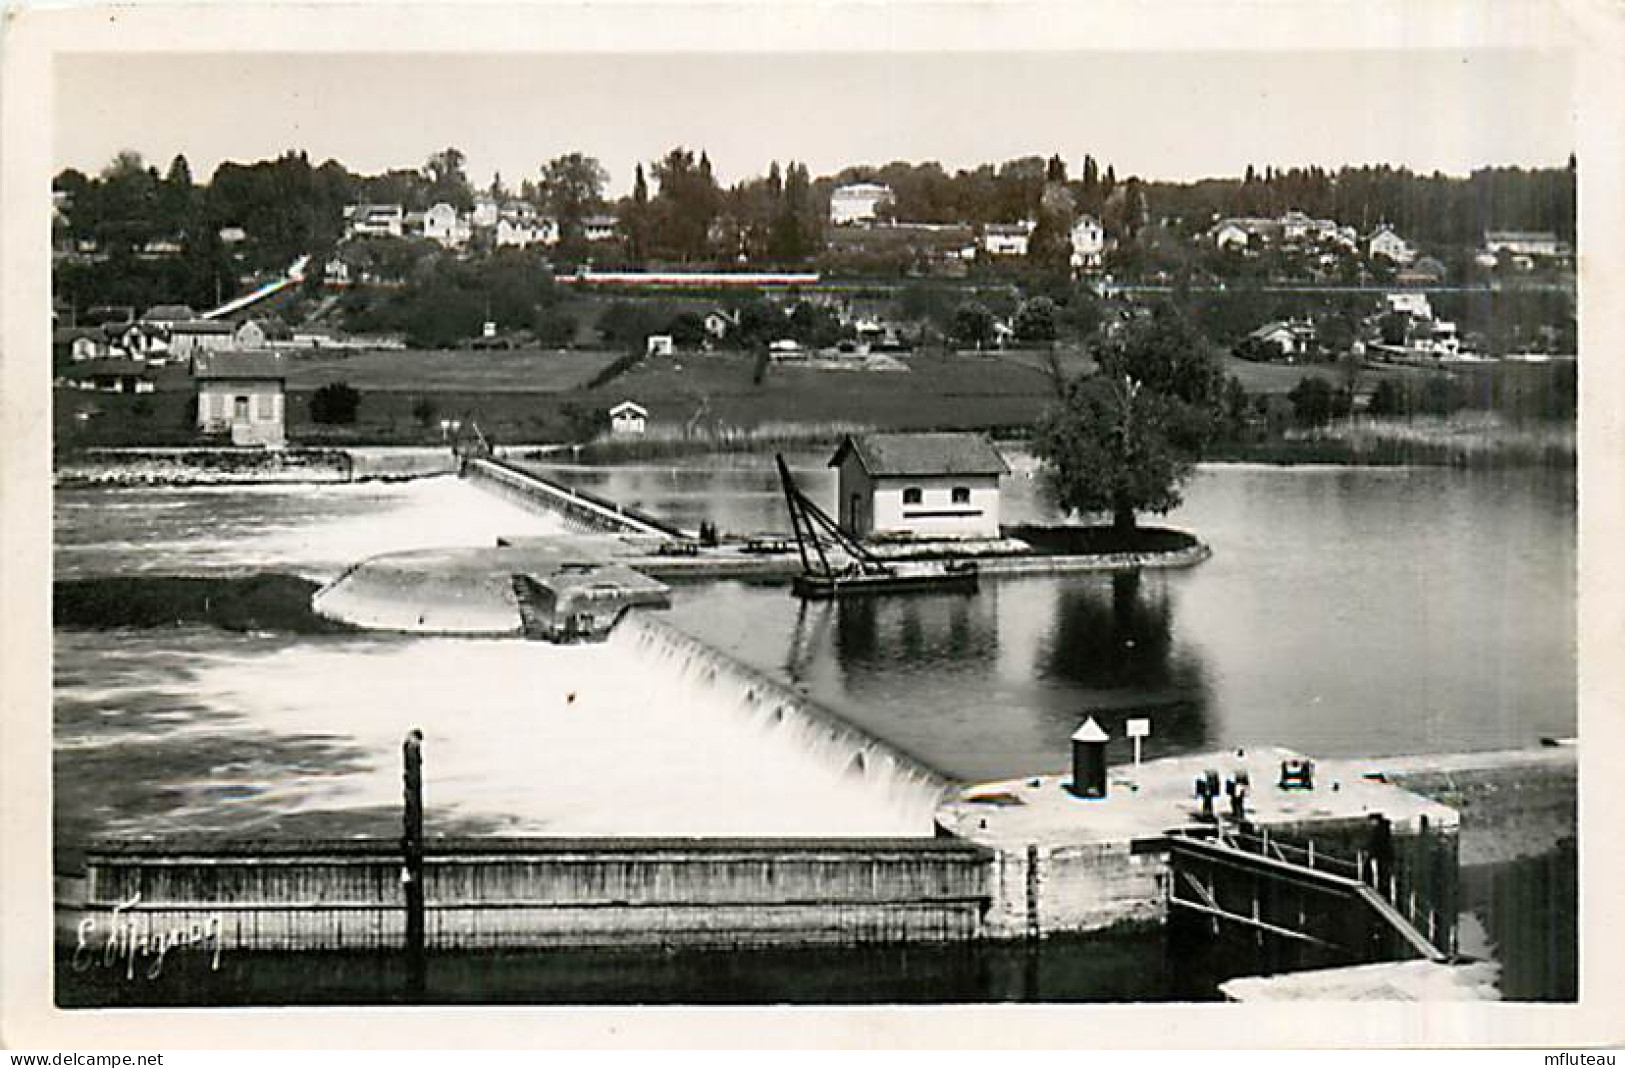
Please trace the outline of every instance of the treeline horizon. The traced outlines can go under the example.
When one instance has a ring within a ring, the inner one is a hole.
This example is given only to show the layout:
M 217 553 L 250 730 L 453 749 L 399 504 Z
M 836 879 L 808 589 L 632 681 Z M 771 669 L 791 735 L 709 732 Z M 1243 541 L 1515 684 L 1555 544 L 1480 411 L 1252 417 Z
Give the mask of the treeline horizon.
M 301 255 L 327 256 L 345 236 L 344 208 L 355 203 L 400 203 L 411 212 L 444 201 L 466 212 L 480 193 L 527 201 L 559 221 L 558 261 L 577 264 L 590 255 L 582 224 L 591 215 L 613 210 L 620 221 L 619 254 L 630 262 L 803 264 L 823 250 L 831 189 L 865 180 L 889 185 L 895 195 L 881 215 L 894 222 L 983 225 L 1037 219 L 1047 240 L 1036 243 L 1059 258 L 1067 221 L 1085 213 L 1098 217 L 1123 248 L 1132 248 L 1147 228 L 1188 238 L 1204 233 L 1219 217 L 1280 215 L 1291 209 L 1357 227 L 1363 235 L 1384 221 L 1421 248 L 1478 246 L 1491 229 L 1551 231 L 1570 243 L 1575 239 L 1575 162 L 1550 168 L 1484 167 L 1465 177 L 1415 172 L 1386 164 L 1339 167 L 1248 167 L 1243 175 L 1178 183 L 1119 176 L 1113 164 L 1086 154 L 1075 174 L 1059 155 L 1032 155 L 950 172 L 935 162 L 851 166 L 815 179 L 803 163 L 772 161 L 765 172 L 725 186 L 715 178 L 706 150 L 678 146 L 647 166 L 636 164 L 631 194 L 607 197 L 608 173 L 598 160 L 578 152 L 559 156 L 512 185 L 499 174 L 483 188 L 469 181 L 464 153 L 452 146 L 431 155 L 422 166 L 360 175 L 333 158 L 313 166 L 306 152 L 294 150 L 250 163 L 221 162 L 206 183 L 195 180 L 183 153 L 161 171 L 134 151 L 122 151 L 94 177 L 69 167 L 55 175 L 53 189 L 68 194 L 66 230 L 75 240 L 91 240 L 110 260 L 128 262 L 155 240 L 176 240 L 181 248 L 171 272 L 178 290 L 191 294 L 212 292 L 241 270 L 279 270 Z M 226 250 L 218 230 L 235 225 L 248 234 L 240 248 Z

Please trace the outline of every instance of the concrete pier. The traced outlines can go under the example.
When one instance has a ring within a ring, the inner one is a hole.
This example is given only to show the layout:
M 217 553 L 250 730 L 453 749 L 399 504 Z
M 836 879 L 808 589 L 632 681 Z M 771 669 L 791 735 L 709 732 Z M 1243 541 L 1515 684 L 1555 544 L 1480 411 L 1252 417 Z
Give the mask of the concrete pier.
M 1453 809 L 1395 785 L 1366 778 L 1358 762 L 1320 761 L 1313 790 L 1285 790 L 1276 785 L 1282 760 L 1302 759 L 1300 754 L 1273 746 L 1232 753 L 1178 757 L 1110 768 L 1106 798 L 1079 798 L 1068 787 L 1071 776 L 1051 775 L 968 787 L 938 810 L 937 821 L 943 832 L 993 851 L 988 937 L 1027 937 L 1105 929 L 1119 924 L 1156 923 L 1166 920 L 1171 874 L 1166 836 L 1171 832 L 1210 830 L 1193 785 L 1209 768 L 1228 778 L 1243 770 L 1252 784 L 1246 821 L 1259 831 L 1318 841 L 1326 856 L 1357 862 L 1377 816 L 1383 820 L 1395 843 L 1395 870 L 1377 875 L 1410 881 L 1413 874 L 1435 866 L 1429 857 L 1439 850 L 1453 858 L 1460 818 Z M 1452 889 L 1429 886 L 1437 911 L 1449 911 Z

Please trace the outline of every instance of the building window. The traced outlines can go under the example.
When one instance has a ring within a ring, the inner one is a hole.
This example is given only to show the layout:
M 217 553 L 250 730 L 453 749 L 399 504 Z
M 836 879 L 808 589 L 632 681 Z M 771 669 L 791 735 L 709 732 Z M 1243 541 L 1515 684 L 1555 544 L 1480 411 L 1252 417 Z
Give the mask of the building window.
M 245 396 L 236 396 L 234 399 L 234 405 L 233 420 L 236 422 L 247 422 L 249 419 L 249 397 Z
M 271 393 L 262 393 L 257 395 L 257 418 L 262 421 L 273 421 L 275 404 L 274 397 Z
M 971 500 L 971 490 L 967 487 L 955 486 L 952 490 L 951 500 L 954 505 L 968 505 Z
M 903 504 L 908 505 L 917 505 L 922 503 L 922 490 L 917 487 L 908 487 L 903 490 Z

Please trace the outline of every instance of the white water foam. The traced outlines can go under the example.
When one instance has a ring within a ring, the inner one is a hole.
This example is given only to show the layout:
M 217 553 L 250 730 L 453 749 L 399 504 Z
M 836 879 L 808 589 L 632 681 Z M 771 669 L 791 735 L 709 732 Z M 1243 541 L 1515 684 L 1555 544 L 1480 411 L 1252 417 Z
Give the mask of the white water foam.
M 704 685 L 683 684 L 620 645 L 562 647 L 526 642 L 430 639 L 294 647 L 202 663 L 189 697 L 224 715 L 176 726 L 167 743 L 182 747 L 200 735 L 249 729 L 287 738 L 326 738 L 359 755 L 359 768 L 298 779 L 277 775 L 252 783 L 214 782 L 214 789 L 250 789 L 258 816 L 399 806 L 401 795 L 400 745 L 408 729 L 423 729 L 428 829 L 447 816 L 487 822 L 509 834 L 711 836 L 929 835 L 931 806 L 888 794 L 884 776 L 853 776 L 850 752 L 838 763 L 794 726 L 783 730 L 742 716 Z

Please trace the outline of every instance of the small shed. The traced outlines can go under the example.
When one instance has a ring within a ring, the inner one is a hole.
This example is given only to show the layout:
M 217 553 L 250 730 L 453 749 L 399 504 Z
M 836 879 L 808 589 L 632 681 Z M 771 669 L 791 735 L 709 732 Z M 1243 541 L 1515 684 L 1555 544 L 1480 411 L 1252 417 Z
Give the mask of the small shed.
M 648 413 L 645 408 L 633 401 L 627 399 L 609 410 L 612 432 L 616 435 L 642 435 L 646 429 Z
M 649 335 L 646 340 L 646 356 L 672 356 L 675 351 L 674 338 L 670 335 Z
M 257 445 L 280 449 L 286 442 L 285 417 L 285 390 L 286 374 L 281 357 L 269 352 L 219 352 L 198 354 L 193 360 L 193 374 L 197 397 L 197 427 L 206 434 L 230 433 L 233 445 Z
M 846 436 L 828 464 L 837 469 L 837 514 L 839 526 L 851 536 L 898 535 L 926 538 L 995 538 L 1000 536 L 1000 479 L 1010 471 L 1002 456 L 986 437 L 971 433 L 890 433 Z

